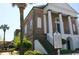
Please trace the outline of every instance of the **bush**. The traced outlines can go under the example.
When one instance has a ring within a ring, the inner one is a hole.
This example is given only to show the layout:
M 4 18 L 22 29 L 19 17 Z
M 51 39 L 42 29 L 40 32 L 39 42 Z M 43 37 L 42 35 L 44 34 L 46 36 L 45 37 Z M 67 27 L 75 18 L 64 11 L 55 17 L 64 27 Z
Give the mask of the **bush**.
M 27 51 L 23 54 L 26 55 L 42 55 L 39 51 L 33 50 L 35 51 Z
M 15 48 L 15 50 L 20 51 L 20 47 L 22 47 L 23 53 L 26 51 L 31 49 L 32 48 L 32 44 L 30 40 L 29 42 L 29 39 L 25 37 L 24 37 L 22 45 L 20 42 L 20 37 L 18 36 L 17 35 L 13 41 L 13 44 Z
M 13 40 L 13 44 L 16 49 L 20 44 L 20 37 L 19 36 L 15 36 L 15 39 Z
M 9 48 L 15 48 L 15 47 L 12 43 L 11 45 L 10 43 Z
M 14 48 L 9 48 L 8 51 L 14 51 L 16 49 Z
M 61 54 L 66 54 L 73 53 L 73 51 L 71 50 L 61 50 Z
M 23 45 L 22 45 L 24 49 L 25 47 L 27 51 L 28 50 L 32 48 L 32 44 L 31 41 L 30 41 L 26 39 L 23 40 Z

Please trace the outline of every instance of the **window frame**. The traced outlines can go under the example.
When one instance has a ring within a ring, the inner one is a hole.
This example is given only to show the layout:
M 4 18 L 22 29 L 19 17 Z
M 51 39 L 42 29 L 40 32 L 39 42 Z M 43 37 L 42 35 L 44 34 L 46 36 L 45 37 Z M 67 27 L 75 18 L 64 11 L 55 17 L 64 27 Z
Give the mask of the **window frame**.
M 37 17 L 37 28 L 42 28 L 42 18 L 41 17 Z

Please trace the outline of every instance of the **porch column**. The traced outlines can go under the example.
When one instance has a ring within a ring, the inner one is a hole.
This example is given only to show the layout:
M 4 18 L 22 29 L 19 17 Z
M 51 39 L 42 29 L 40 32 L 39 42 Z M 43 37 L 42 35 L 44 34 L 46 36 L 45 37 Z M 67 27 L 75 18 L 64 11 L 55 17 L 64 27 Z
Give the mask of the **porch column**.
M 64 28 L 63 24 L 62 15 L 63 14 L 59 13 L 59 17 L 60 23 L 60 28 L 61 34 L 64 34 Z
M 47 32 L 47 24 L 46 19 L 46 15 L 44 13 L 43 18 L 43 19 L 44 31 L 45 35 Z
M 69 25 L 70 33 L 73 34 L 72 25 L 71 17 L 69 16 L 68 15 L 68 19 Z
M 75 17 L 76 23 L 78 33 L 79 35 L 79 26 L 77 17 Z
M 48 30 L 49 34 L 53 34 L 53 30 L 52 23 L 52 19 L 51 10 L 48 10 L 48 28 L 49 32 Z

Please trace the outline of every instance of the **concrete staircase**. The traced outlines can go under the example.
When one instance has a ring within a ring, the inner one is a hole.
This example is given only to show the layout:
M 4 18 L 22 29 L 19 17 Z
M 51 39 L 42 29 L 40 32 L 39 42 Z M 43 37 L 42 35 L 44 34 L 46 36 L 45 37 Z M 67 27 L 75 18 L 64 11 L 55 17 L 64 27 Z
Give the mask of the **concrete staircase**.
M 48 55 L 56 55 L 57 54 L 57 50 L 53 48 L 55 47 L 53 46 L 52 45 L 47 39 L 47 35 L 45 33 L 45 39 L 41 40 L 39 38 L 39 41 L 45 49 L 47 51 Z

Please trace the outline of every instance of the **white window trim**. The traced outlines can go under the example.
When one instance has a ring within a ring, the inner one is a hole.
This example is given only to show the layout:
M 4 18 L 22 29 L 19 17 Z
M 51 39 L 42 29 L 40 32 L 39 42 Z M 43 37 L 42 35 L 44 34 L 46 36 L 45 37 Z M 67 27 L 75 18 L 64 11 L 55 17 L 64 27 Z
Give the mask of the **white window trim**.
M 56 27 L 56 32 L 58 30 L 57 25 L 57 24 L 61 24 L 60 23 L 59 17 L 55 17 L 55 21 Z M 58 22 L 57 20 L 58 18 Z M 61 31 L 60 30 L 60 32 L 61 32 Z
M 33 21 L 31 18 L 30 23 L 30 29 L 32 29 L 32 25 Z
M 42 26 L 42 21 L 41 17 L 38 17 L 37 20 L 37 28 L 41 28 Z
M 27 34 L 27 23 L 25 26 L 25 34 Z

